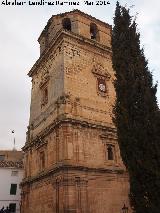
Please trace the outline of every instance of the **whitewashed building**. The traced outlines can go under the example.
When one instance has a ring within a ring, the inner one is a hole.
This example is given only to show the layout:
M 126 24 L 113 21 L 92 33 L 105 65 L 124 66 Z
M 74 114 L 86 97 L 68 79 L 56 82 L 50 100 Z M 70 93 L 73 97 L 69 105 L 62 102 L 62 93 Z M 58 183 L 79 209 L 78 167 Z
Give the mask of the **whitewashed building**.
M 6 207 L 8 206 L 10 208 L 11 212 L 18 213 L 20 213 L 20 205 L 21 195 L 20 184 L 22 180 L 23 176 L 23 162 L 22 160 L 23 156 L 21 151 L 11 150 L 13 151 L 0 151 L 0 209 L 3 207 L 7 208 Z

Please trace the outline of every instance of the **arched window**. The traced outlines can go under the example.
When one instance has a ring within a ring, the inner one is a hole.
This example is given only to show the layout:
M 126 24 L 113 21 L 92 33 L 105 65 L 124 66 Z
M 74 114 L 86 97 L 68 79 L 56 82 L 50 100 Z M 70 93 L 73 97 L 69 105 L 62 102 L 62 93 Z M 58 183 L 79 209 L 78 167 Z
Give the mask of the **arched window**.
M 114 159 L 113 152 L 113 148 L 110 144 L 107 148 L 108 160 L 113 160 Z
M 92 23 L 90 25 L 90 33 L 91 39 L 93 39 L 97 40 L 98 38 L 98 29 L 96 24 Z
M 62 21 L 63 28 L 66 30 L 71 31 L 71 22 L 69 18 L 64 18 Z

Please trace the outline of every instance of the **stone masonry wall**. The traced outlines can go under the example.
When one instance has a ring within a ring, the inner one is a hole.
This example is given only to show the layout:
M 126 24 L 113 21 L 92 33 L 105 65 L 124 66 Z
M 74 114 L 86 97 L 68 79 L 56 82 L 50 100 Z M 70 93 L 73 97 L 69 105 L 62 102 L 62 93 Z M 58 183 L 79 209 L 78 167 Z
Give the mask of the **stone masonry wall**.
M 72 213 L 111 213 L 120 212 L 124 204 L 128 206 L 128 191 L 129 187 L 128 182 L 128 176 L 125 174 L 118 174 L 106 172 L 102 172 L 94 171 L 90 172 L 86 170 L 85 172 L 80 170 L 73 170 L 69 169 L 71 170 L 66 170 L 49 175 L 47 178 L 41 179 L 37 181 L 30 184 L 29 193 L 23 192 L 26 200 L 26 207 L 22 213 Z

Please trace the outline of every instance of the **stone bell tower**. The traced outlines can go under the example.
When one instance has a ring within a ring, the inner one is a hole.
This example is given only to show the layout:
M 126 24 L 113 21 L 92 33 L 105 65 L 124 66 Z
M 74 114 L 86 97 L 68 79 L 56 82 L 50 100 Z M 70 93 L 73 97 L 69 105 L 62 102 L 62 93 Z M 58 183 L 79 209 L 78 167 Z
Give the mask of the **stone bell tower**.
M 22 202 L 21 207 L 22 213 L 120 213 L 124 204 L 128 207 L 128 212 L 130 212 L 128 200 L 129 184 L 128 176 L 120 156 L 120 152 L 118 147 L 115 128 L 112 122 L 112 109 L 115 98 L 115 93 L 113 84 L 114 78 L 114 73 L 112 68 L 111 53 L 111 26 L 78 10 L 56 15 L 51 17 L 41 34 L 38 40 L 40 44 L 40 57 L 29 72 L 29 75 L 32 79 L 30 118 L 27 134 L 27 139 L 23 150 L 25 154 L 25 175 L 22 185 Z

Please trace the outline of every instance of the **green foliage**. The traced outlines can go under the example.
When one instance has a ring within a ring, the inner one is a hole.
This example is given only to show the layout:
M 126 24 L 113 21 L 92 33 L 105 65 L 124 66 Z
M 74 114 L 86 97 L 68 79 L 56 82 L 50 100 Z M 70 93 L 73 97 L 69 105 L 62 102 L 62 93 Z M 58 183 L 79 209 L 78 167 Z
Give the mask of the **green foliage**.
M 123 161 L 129 173 L 130 181 L 130 199 L 132 207 L 136 213 L 160 213 L 160 113 L 157 104 L 156 93 L 157 89 L 157 85 L 153 85 L 152 75 L 149 70 L 147 61 L 144 55 L 144 51 L 140 46 L 140 35 L 137 31 L 137 25 L 129 13 L 130 11 L 124 7 L 120 6 L 118 2 L 117 2 L 114 20 L 114 26 L 112 34 L 113 68 L 114 68 L 116 77 L 115 86 L 117 98 L 114 110 L 115 118 L 115 124 L 117 128 L 118 140 Z

